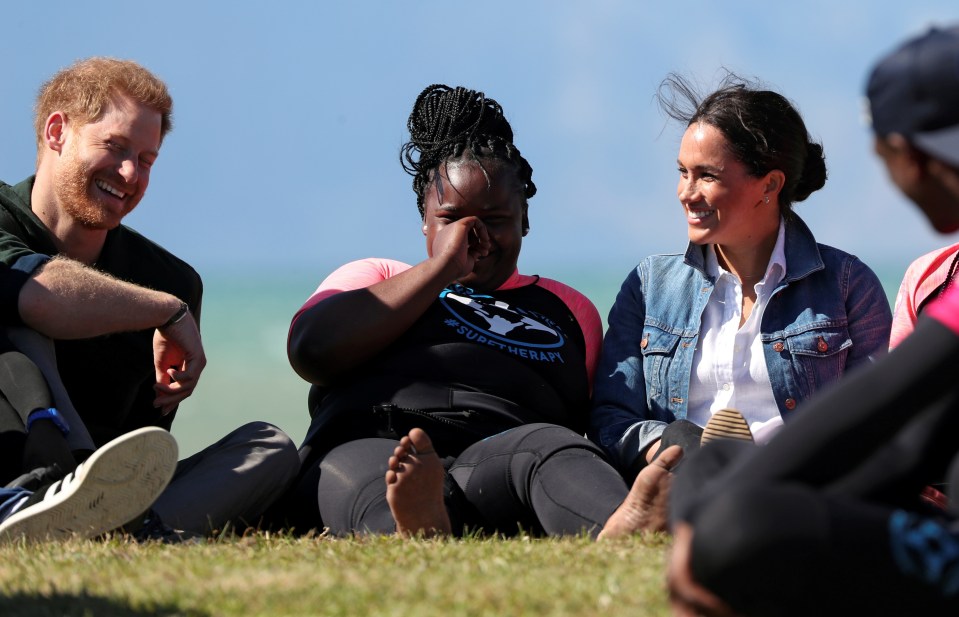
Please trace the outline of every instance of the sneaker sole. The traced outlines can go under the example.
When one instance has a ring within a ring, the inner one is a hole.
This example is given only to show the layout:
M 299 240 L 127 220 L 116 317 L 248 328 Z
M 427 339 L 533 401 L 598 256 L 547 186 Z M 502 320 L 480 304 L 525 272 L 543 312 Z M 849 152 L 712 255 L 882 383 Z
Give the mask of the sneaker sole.
M 102 446 L 81 466 L 72 482 L 59 493 L 32 505 L 8 518 L 0 527 L 0 544 L 23 539 L 27 541 L 60 540 L 75 536 L 86 538 L 94 537 L 123 525 L 147 510 L 171 480 L 177 464 L 178 448 L 175 439 L 168 431 L 155 427 L 146 427 L 125 434 Z

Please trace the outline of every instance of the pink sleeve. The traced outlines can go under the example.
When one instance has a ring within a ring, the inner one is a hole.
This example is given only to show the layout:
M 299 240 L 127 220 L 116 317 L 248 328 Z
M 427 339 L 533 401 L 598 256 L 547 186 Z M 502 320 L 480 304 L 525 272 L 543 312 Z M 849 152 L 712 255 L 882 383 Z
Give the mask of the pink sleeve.
M 586 368 L 591 389 L 601 350 L 603 332 L 601 319 L 597 310 L 594 305 L 585 295 L 562 283 L 551 279 L 540 277 L 537 284 L 558 296 L 568 307 L 574 315 L 582 330 L 586 347 Z
M 914 288 L 911 282 L 912 278 L 912 267 L 910 267 L 902 281 L 895 301 L 889 347 L 894 348 L 913 331 L 917 317 L 914 297 L 911 292 Z
M 932 317 L 947 327 L 959 337 L 959 285 L 952 285 L 942 298 L 934 301 L 925 309 L 924 314 Z
M 947 276 L 954 257 L 959 248 L 959 243 L 950 246 L 934 250 L 918 258 L 910 264 L 904 276 L 898 292 L 895 304 L 890 342 L 890 348 L 895 347 L 914 330 L 919 306 L 940 286 Z
M 317 289 L 297 312 L 292 319 L 293 323 L 305 311 L 325 299 L 342 292 L 365 288 L 392 277 L 410 268 L 410 265 L 398 261 L 378 258 L 368 258 L 347 263 L 336 270 L 323 280 Z

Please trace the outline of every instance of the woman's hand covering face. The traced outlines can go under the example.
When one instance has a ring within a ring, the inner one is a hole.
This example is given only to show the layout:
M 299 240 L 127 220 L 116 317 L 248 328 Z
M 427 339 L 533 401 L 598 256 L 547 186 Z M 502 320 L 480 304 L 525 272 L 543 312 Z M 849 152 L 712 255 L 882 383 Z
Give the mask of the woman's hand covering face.
M 424 197 L 424 231 L 427 241 L 427 252 L 430 258 L 441 259 L 456 265 L 457 281 L 474 289 L 493 290 L 503 284 L 516 269 L 523 238 L 526 218 L 526 204 L 522 186 L 512 165 L 495 160 L 467 161 L 441 165 Z

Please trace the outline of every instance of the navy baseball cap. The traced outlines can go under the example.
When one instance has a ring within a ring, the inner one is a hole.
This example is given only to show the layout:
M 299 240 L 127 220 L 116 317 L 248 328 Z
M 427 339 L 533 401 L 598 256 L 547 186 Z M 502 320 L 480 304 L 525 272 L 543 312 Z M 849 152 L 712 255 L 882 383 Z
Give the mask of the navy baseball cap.
M 880 60 L 869 77 L 866 89 L 873 130 L 879 137 L 898 132 L 921 150 L 954 166 L 959 166 L 959 25 L 947 28 L 932 28 L 924 34 L 910 40 Z

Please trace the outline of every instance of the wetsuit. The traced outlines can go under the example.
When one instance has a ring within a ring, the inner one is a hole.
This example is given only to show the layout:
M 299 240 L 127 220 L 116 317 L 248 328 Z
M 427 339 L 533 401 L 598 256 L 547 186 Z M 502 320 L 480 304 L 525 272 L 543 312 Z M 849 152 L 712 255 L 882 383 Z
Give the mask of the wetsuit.
M 690 522 L 694 528 L 691 566 L 694 577 L 744 615 L 956 614 L 959 609 L 959 530 L 956 494 L 951 494 L 951 512 L 931 510 L 917 498 L 923 486 L 945 476 L 953 493 L 959 486 L 959 292 L 955 286 L 921 315 L 916 330 L 885 358 L 811 399 L 800 416 L 763 448 L 742 448 L 730 442 L 711 444 L 692 456 L 674 484 L 671 507 L 674 519 Z
M 500 289 L 483 294 L 456 284 L 446 288 L 406 333 L 334 386 L 322 391 L 314 389 L 312 400 L 313 421 L 306 440 L 307 471 L 300 485 L 304 503 L 318 504 L 310 526 L 327 526 L 335 533 L 364 532 L 391 533 L 395 527 L 385 500 L 384 471 L 398 439 L 416 426 L 428 432 L 448 471 L 447 502 L 455 532 L 467 527 L 512 534 L 519 529 L 550 534 L 597 532 L 626 495 L 623 479 L 603 460 L 601 450 L 582 436 L 586 427 L 591 369 L 599 352 L 600 324 L 594 307 L 580 294 L 556 281 L 514 274 Z M 328 278 L 300 313 L 338 291 L 365 287 L 403 271 L 410 266 L 379 260 L 366 260 L 348 265 Z

